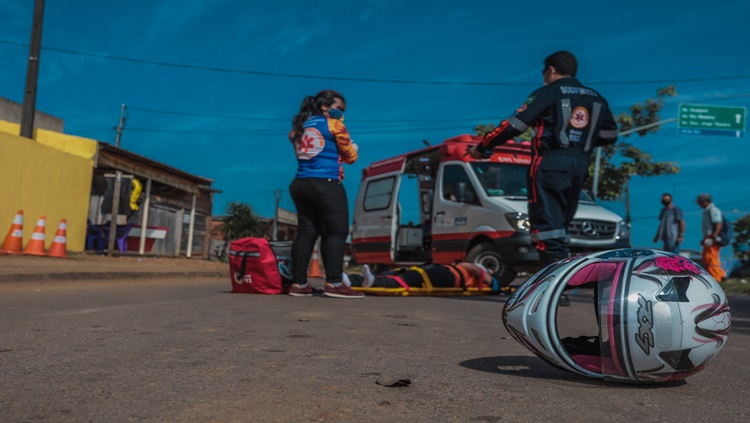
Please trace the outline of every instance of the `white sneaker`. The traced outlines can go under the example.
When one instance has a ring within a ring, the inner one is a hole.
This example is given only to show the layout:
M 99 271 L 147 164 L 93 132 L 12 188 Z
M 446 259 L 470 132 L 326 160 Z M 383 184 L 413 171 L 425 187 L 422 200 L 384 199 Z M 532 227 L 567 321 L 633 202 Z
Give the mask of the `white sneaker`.
M 364 288 L 368 288 L 372 287 L 375 281 L 375 277 L 367 264 L 366 264 L 364 265 L 363 266 L 363 272 L 364 280 L 362 284 L 363 289 Z
M 342 283 L 348 287 L 351 287 L 351 283 L 349 278 L 347 274 L 346 273 L 342 273 Z

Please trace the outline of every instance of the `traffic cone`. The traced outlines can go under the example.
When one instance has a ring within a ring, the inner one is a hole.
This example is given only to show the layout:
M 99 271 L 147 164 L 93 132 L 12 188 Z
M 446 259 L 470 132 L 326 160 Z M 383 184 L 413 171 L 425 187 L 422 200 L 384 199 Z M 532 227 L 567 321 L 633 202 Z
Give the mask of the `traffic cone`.
M 321 271 L 318 259 L 317 249 L 314 249 L 309 267 L 308 274 L 307 276 L 313 278 L 325 278 Z
M 66 227 L 67 229 L 66 219 L 63 218 L 59 225 L 55 236 L 48 252 L 49 257 L 67 258 L 66 249 Z
M 44 251 L 45 237 L 45 230 L 46 224 L 45 217 L 43 214 L 38 221 L 34 231 L 24 251 L 24 254 L 29 255 L 42 256 L 46 256 Z
M 0 251 L 11 254 L 22 254 L 23 226 L 23 211 L 19 210 L 13 221 L 13 222 Z

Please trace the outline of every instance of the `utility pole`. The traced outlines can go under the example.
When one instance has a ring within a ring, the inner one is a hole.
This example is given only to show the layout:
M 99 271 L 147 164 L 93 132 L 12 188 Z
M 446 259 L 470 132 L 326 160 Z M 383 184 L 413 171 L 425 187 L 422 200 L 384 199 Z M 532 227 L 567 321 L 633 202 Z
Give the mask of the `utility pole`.
M 111 257 L 114 251 L 117 232 L 117 219 L 119 214 L 119 210 L 121 191 L 122 172 L 117 169 L 114 184 L 113 197 L 113 201 L 108 242 L 107 255 Z
M 107 252 L 109 256 L 113 255 L 115 244 L 117 225 L 117 219 L 119 215 L 119 209 L 121 190 L 122 171 L 118 169 L 115 176 L 114 187 L 113 202 L 111 216 L 109 236 Z M 121 136 L 125 121 L 124 112 L 126 108 L 125 104 L 122 103 L 120 117 L 117 129 L 116 146 L 119 149 Z M 142 226 L 141 230 L 145 233 L 146 228 Z M 182 223 L 180 219 L 180 226 Z
M 278 240 L 278 228 L 279 210 L 280 196 L 281 190 L 277 189 L 275 190 L 276 198 L 276 204 L 274 221 L 273 228 L 272 240 L 274 241 Z
M 625 183 L 625 189 L 626 209 L 626 213 L 625 220 L 628 230 L 630 230 L 631 226 L 630 202 L 629 182 L 629 178 Z
M 125 120 L 125 114 L 126 106 L 127 105 L 123 104 L 121 106 L 121 110 L 120 117 L 117 129 L 117 133 L 116 137 L 115 146 L 120 149 L 120 143 L 122 132 L 124 128 Z
M 23 105 L 22 110 L 20 135 L 27 138 L 32 139 L 33 135 L 36 96 L 41 46 L 43 16 L 44 8 L 44 0 L 35 0 L 31 38 L 28 61 Z

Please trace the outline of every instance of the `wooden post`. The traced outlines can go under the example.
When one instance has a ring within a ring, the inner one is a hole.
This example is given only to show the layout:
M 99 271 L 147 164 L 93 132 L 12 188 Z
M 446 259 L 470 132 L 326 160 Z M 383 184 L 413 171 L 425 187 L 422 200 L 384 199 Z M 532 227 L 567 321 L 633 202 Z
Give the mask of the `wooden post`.
M 116 237 L 117 227 L 117 218 L 119 214 L 119 208 L 121 192 L 121 188 L 122 172 L 118 170 L 116 173 L 114 185 L 112 210 L 110 215 L 111 217 L 107 253 L 110 257 L 113 254 Z
M 181 242 L 183 226 L 184 213 L 184 209 L 180 209 L 177 214 L 177 224 L 175 238 L 176 238 L 175 255 L 178 256 L 180 255 L 181 247 Z
M 150 208 L 150 201 L 151 187 L 152 181 L 150 177 L 147 181 L 146 187 L 145 200 L 143 204 L 143 208 L 141 228 L 140 242 L 139 247 L 139 254 L 143 256 L 145 252 L 146 236 L 147 227 Z
M 186 254 L 186 257 L 190 258 L 192 254 L 192 249 L 194 232 L 194 228 L 196 208 L 196 200 L 197 194 L 193 193 L 191 210 L 190 215 L 189 229 L 188 238 L 188 242 Z

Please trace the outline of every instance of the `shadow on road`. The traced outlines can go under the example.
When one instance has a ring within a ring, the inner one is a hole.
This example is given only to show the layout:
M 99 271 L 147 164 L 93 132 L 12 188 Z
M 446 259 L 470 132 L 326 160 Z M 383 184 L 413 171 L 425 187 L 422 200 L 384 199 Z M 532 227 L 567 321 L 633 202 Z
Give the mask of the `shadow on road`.
M 536 357 L 522 356 L 496 356 L 494 357 L 483 357 L 462 361 L 459 365 L 469 369 L 511 376 L 539 379 L 554 380 L 596 386 L 604 386 L 616 388 L 638 388 L 642 389 L 671 388 L 685 385 L 686 381 L 682 380 L 656 385 L 644 385 L 609 383 L 597 379 L 589 378 L 555 368 Z
M 591 382 L 590 380 L 552 367 L 539 358 L 527 356 L 497 356 L 493 357 L 482 357 L 468 360 L 458 363 L 463 367 L 474 370 L 513 376 L 531 378 L 573 381 L 579 381 L 583 383 Z
M 745 333 L 750 332 L 750 296 L 735 294 L 728 297 L 732 320 L 729 336 L 731 341 L 732 334 L 739 332 Z

